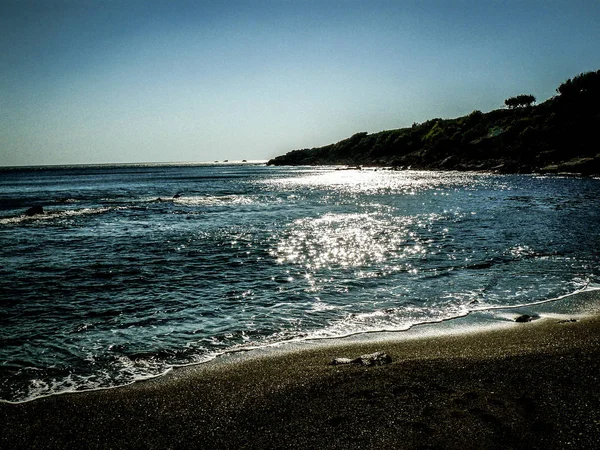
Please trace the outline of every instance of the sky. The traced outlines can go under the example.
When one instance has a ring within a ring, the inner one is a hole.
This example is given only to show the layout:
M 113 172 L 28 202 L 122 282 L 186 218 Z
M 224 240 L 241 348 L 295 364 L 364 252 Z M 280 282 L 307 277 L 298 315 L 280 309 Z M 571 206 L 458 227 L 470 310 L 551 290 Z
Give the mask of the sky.
M 539 102 L 554 96 L 557 85 L 580 73 L 600 68 L 600 1 L 510 0 L 335 1 L 321 0 L 271 1 L 1 0 L 0 5 L 0 166 L 157 162 L 196 162 L 220 160 L 265 160 L 295 149 L 331 144 L 361 131 L 373 132 L 404 127 L 436 117 L 453 118 L 478 110 L 485 112 L 502 107 L 506 98 L 520 94 L 533 94 Z

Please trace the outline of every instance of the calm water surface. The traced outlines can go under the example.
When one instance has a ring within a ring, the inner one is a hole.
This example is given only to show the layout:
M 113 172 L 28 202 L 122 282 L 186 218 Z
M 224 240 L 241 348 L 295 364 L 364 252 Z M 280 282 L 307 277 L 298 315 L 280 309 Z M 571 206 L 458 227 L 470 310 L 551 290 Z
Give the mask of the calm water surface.
M 526 304 L 563 295 L 600 281 L 600 179 L 565 177 L 513 176 L 448 172 L 337 171 L 330 168 L 277 168 L 258 165 L 198 165 L 176 166 L 144 165 L 0 170 L 0 400 L 21 401 L 58 392 L 116 386 L 163 373 L 173 366 L 207 361 L 224 352 L 297 339 L 330 337 L 377 330 L 404 330 L 415 324 L 461 316 L 474 309 Z M 31 205 L 42 205 L 47 213 L 29 218 L 22 213 Z

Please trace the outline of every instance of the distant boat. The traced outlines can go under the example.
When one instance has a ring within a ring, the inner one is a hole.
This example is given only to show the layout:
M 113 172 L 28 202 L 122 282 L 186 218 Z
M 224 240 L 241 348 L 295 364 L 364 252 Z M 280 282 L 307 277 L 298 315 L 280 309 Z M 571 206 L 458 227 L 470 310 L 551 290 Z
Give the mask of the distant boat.
M 248 161 L 245 159 L 241 161 L 244 163 Z
M 228 162 L 228 160 L 224 160 L 223 162 Z

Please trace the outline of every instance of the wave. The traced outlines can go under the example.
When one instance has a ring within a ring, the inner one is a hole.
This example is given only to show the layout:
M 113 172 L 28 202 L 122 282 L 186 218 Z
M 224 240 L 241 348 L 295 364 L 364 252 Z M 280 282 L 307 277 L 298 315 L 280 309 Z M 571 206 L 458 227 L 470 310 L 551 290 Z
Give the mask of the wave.
M 0 225 L 15 225 L 60 219 L 71 218 L 79 216 L 98 214 L 121 210 L 147 210 L 149 204 L 157 204 L 176 205 L 185 207 L 208 206 L 242 206 L 263 203 L 269 199 L 258 199 L 249 195 L 178 195 L 171 197 L 134 197 L 130 198 L 112 197 L 104 197 L 97 199 L 105 205 L 74 209 L 53 209 L 57 206 L 45 208 L 44 214 L 28 215 L 23 212 L 17 215 L 0 217 Z M 75 205 L 83 201 L 75 198 L 64 198 L 53 203 L 57 205 Z
M 183 196 L 172 199 L 173 203 L 181 205 L 194 206 L 220 206 L 231 205 L 235 206 L 252 204 L 256 202 L 252 197 L 245 195 L 224 195 L 222 196 Z
M 120 209 L 126 209 L 123 207 L 99 207 L 95 208 L 70 209 L 64 210 L 54 210 L 43 212 L 45 213 L 31 216 L 24 214 L 10 217 L 0 218 L 0 225 L 17 225 L 26 222 L 49 221 L 57 219 L 73 218 L 74 217 L 88 215 L 101 214 Z
M 201 207 L 210 207 L 241 206 L 271 203 L 279 203 L 281 199 L 269 196 L 256 196 L 239 194 L 221 195 L 198 195 L 176 194 L 175 196 L 153 197 L 146 196 L 140 197 L 100 197 L 92 199 L 63 198 L 49 203 L 48 208 L 44 203 L 44 214 L 28 215 L 24 213 L 26 208 L 20 201 L 14 205 L 5 213 L 10 215 L 0 216 L 0 225 L 16 225 L 24 223 L 33 223 L 41 221 L 48 221 L 85 215 L 100 214 L 113 211 L 125 210 L 156 211 L 156 207 L 162 205 L 172 213 L 178 213 L 170 207 L 177 206 L 185 208 L 185 214 L 191 212 L 186 208 Z M 98 202 L 99 206 L 76 207 L 83 202 Z M 33 202 L 33 204 L 43 204 L 42 202 Z M 20 210 L 16 215 L 15 210 Z
M 508 306 L 483 305 L 470 307 L 464 306 L 437 316 L 421 320 L 400 322 L 393 324 L 386 320 L 395 309 L 380 310 L 368 313 L 350 315 L 345 319 L 346 325 L 352 325 L 345 329 L 339 325 L 311 332 L 278 332 L 260 342 L 254 341 L 247 337 L 243 342 L 225 349 L 190 355 L 190 362 L 180 363 L 169 363 L 161 360 L 153 353 L 130 355 L 116 354 L 111 366 L 112 373 L 118 373 L 117 377 L 101 378 L 100 374 L 80 375 L 70 373 L 64 377 L 51 379 L 31 378 L 27 389 L 15 394 L 12 400 L 0 399 L 1 403 L 19 404 L 50 396 L 89 391 L 112 389 L 163 376 L 176 368 L 187 367 L 205 363 L 227 355 L 243 353 L 258 350 L 267 350 L 288 345 L 299 345 L 344 339 L 360 336 L 374 336 L 392 333 L 398 338 L 398 333 L 403 333 L 418 327 L 447 323 L 473 315 L 488 313 L 486 325 L 515 324 L 514 320 L 525 309 L 534 316 L 564 318 L 582 317 L 597 313 L 599 296 L 593 293 L 600 291 L 600 286 L 588 284 L 582 288 L 567 294 L 539 301 Z M 480 329 L 481 325 L 475 319 L 470 329 Z M 438 334 L 440 329 L 428 328 L 432 334 Z M 544 310 L 543 305 L 553 305 Z M 41 369 L 29 368 L 33 372 Z M 584 294 L 592 294 L 588 299 Z M 537 306 L 538 314 L 533 312 Z

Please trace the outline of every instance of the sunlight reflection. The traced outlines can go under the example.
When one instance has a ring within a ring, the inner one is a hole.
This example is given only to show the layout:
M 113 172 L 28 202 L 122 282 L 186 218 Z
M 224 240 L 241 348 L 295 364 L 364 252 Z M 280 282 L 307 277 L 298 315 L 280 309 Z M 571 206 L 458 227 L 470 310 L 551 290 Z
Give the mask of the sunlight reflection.
M 365 266 L 386 261 L 392 254 L 397 258 L 427 253 L 427 242 L 421 242 L 416 234 L 408 229 L 422 222 L 430 223 L 437 218 L 430 215 L 426 217 L 392 217 L 379 214 L 327 214 L 319 218 L 302 218 L 293 222 L 288 233 L 271 252 L 279 264 L 288 263 L 300 265 L 311 271 L 324 268 L 339 267 L 347 268 Z
M 364 170 L 331 170 L 323 172 L 312 172 L 299 176 L 267 180 L 267 183 L 276 185 L 280 188 L 288 188 L 292 189 L 298 186 L 320 188 L 328 188 L 350 192 L 373 193 L 378 192 L 382 193 L 399 192 L 410 195 L 422 190 L 444 187 L 462 186 L 471 184 L 475 181 L 472 174 L 456 172 L 401 171 L 368 169 Z M 476 179 L 481 180 L 486 179 L 486 174 L 480 174 Z

